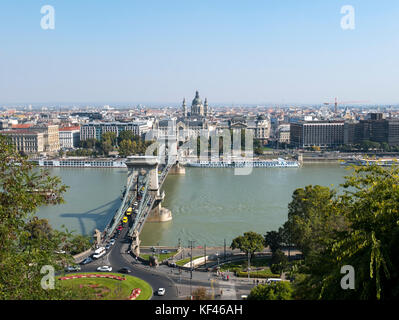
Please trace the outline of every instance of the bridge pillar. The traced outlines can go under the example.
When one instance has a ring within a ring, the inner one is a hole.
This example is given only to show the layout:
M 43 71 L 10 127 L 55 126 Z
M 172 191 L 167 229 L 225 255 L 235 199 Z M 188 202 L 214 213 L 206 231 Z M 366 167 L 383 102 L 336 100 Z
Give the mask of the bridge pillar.
M 149 176 L 149 191 L 155 191 L 159 193 L 158 169 L 159 162 L 157 156 L 131 156 L 127 158 L 126 164 L 128 168 L 128 177 L 134 176 L 135 172 L 139 173 L 143 169 L 148 172 Z
M 159 201 L 158 204 L 155 204 L 147 218 L 147 222 L 166 222 L 172 220 L 172 214 L 170 210 L 161 206 L 161 201 Z
M 178 162 L 176 162 L 176 164 L 170 169 L 169 174 L 180 175 L 184 175 L 185 173 L 185 167 Z
M 137 231 L 135 230 L 132 238 L 131 249 L 131 250 L 136 257 L 140 256 L 140 246 L 141 240 L 139 239 L 139 235 Z

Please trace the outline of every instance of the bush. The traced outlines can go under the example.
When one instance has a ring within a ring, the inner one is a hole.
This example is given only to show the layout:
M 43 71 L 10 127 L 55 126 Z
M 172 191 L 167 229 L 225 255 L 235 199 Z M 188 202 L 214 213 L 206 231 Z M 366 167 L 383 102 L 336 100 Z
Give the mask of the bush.
M 279 278 L 280 276 L 280 274 L 273 273 L 272 271 L 266 270 L 262 270 L 260 271 L 254 271 L 250 272 L 250 277 L 259 278 Z M 248 277 L 248 272 L 240 271 L 241 272 L 237 272 L 236 275 L 238 277 Z
M 248 295 L 248 300 L 291 300 L 292 296 L 293 290 L 289 282 L 285 282 L 281 281 L 283 282 L 271 283 L 272 284 L 259 285 L 252 289 L 249 296 Z

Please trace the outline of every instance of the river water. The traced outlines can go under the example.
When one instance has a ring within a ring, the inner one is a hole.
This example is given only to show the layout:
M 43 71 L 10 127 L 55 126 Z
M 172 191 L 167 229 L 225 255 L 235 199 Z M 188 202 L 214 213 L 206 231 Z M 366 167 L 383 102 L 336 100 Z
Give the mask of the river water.
M 255 231 L 263 234 L 267 231 L 274 230 L 281 226 L 287 219 L 287 208 L 294 189 L 308 185 L 338 186 L 349 172 L 337 164 L 311 164 L 298 168 L 254 168 L 250 175 L 234 175 L 234 169 L 224 169 L 186 168 L 186 175 L 168 175 L 163 187 L 167 196 L 161 205 L 172 211 L 173 221 L 161 223 L 146 223 L 140 236 L 143 245 L 178 245 L 179 238 L 184 246 L 188 245 L 188 240 L 196 240 L 195 245 L 222 246 L 225 238 L 228 246 L 233 238 L 247 231 Z M 47 218 L 53 227 L 59 228 L 63 225 L 76 233 L 89 234 L 96 228 L 102 230 L 119 207 L 121 192 L 126 181 L 127 169 L 63 168 L 51 168 L 51 174 L 60 176 L 64 184 L 71 186 L 65 195 L 66 204 L 39 208 L 38 217 Z

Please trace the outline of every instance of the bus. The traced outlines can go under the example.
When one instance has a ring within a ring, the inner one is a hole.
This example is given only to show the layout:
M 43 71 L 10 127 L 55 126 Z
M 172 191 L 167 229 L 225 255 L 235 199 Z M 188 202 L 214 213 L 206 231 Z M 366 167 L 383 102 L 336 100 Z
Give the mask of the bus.
M 104 255 L 106 252 L 106 251 L 105 247 L 101 247 L 99 248 L 94 251 L 93 258 L 97 259 Z
M 266 281 L 267 284 L 276 283 L 282 281 L 281 278 L 268 278 Z

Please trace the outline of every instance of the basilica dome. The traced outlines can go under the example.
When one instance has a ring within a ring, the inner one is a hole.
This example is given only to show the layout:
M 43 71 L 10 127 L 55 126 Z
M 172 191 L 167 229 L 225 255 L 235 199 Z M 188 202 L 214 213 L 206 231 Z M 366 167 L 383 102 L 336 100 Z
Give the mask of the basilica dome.
M 199 98 L 199 93 L 200 92 L 196 91 L 196 95 L 192 102 L 193 107 L 194 105 L 198 106 L 202 105 L 202 101 L 200 97 Z

